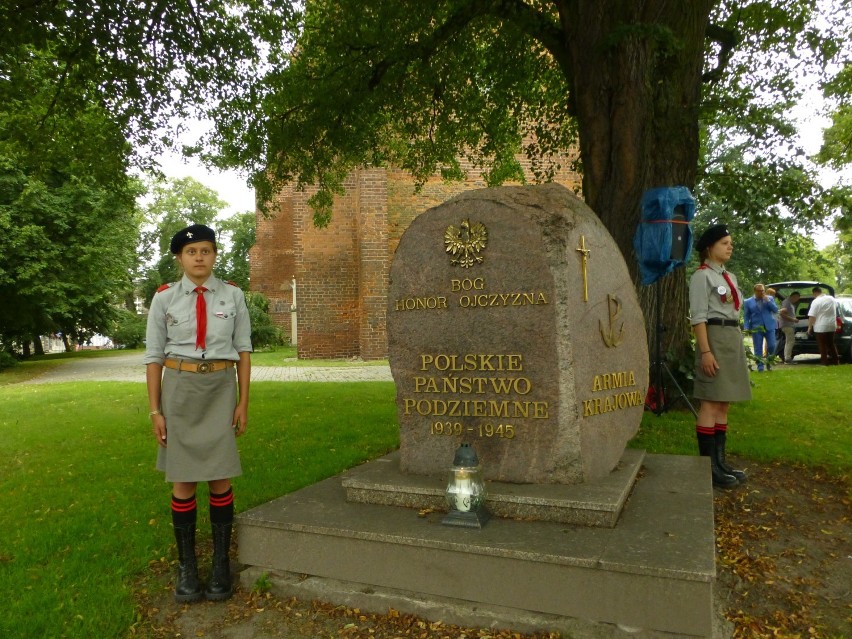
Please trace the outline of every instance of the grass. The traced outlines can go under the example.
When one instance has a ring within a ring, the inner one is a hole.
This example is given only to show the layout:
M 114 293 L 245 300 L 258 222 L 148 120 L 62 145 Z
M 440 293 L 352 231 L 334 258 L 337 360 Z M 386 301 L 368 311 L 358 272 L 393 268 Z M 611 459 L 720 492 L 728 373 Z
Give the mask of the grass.
M 0 492 L 4 497 L 0 518 L 3 540 L 0 550 L 0 592 L 10 593 L 0 617 L 0 637 L 124 637 L 135 620 L 130 586 L 150 562 L 174 558 L 167 485 L 154 469 L 155 444 L 150 433 L 144 387 L 137 383 L 89 383 L 7 386 L 0 389 L 0 467 Z M 392 383 L 314 384 L 257 383 L 253 389 L 250 431 L 239 442 L 245 475 L 234 482 L 238 509 L 244 510 L 334 474 L 396 447 L 398 440 Z M 199 535 L 208 537 L 206 505 L 199 508 Z M 206 488 L 199 488 L 200 503 L 204 505 Z
M 848 394 L 852 377 L 852 366 L 825 367 L 809 364 L 775 368 L 767 373 L 751 372 L 753 401 L 732 404 L 729 414 L 728 452 L 764 462 L 777 460 L 790 463 L 822 468 L 834 475 L 846 475 L 852 461 L 852 418 Z M 678 410 L 672 410 L 658 417 L 648 411 L 644 414 L 638 436 L 630 443 L 631 447 L 646 448 L 649 452 L 671 454 L 695 454 L 694 416 L 677 403 Z
M 8 593 L 0 621 L 0 637 L 128 637 L 136 619 L 131 590 L 152 564 L 175 560 L 168 503 L 169 487 L 154 469 L 155 445 L 150 433 L 144 387 L 137 383 L 87 383 L 0 386 L 0 493 L 4 497 L 0 517 L 0 592 Z M 398 444 L 393 383 L 290 383 L 260 382 L 253 385 L 249 432 L 239 442 L 245 474 L 234 482 L 238 510 L 245 510 L 387 452 Z M 852 366 L 830 367 L 802 365 L 754 375 L 754 400 L 731 407 L 729 452 L 762 461 L 772 460 L 823 468 L 836 475 L 848 473 L 852 456 L 848 393 Z M 694 419 L 688 411 L 673 410 L 659 417 L 646 412 L 638 436 L 631 444 L 654 453 L 695 454 Z M 208 538 L 206 488 L 199 489 L 199 529 L 202 540 Z M 1 385 L 15 369 L 0 372 Z

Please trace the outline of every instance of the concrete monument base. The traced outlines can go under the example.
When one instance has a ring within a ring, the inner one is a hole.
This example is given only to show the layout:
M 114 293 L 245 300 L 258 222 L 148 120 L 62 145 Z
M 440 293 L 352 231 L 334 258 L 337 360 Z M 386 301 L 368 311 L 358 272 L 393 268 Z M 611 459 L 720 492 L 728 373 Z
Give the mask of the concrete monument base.
M 713 637 L 713 584 L 715 576 L 712 488 L 707 457 L 647 455 L 642 472 L 614 528 L 570 525 L 556 522 L 493 518 L 481 531 L 440 525 L 442 513 L 395 506 L 349 502 L 340 477 L 329 479 L 238 515 L 239 561 L 249 566 L 241 578 L 252 581 L 265 572 L 279 592 L 307 598 L 317 598 L 379 612 L 392 608 L 448 623 L 530 630 L 557 630 L 575 637 L 658 636 Z
M 488 482 L 487 509 L 497 517 L 537 521 L 546 521 L 593 526 L 614 527 L 637 477 L 645 455 L 644 451 L 626 449 L 618 466 L 605 478 L 591 482 L 573 485 L 553 484 L 517 484 L 501 482 Z M 445 495 L 447 478 L 403 473 L 399 470 L 399 453 L 396 452 L 352 469 L 342 476 L 342 484 L 348 501 L 447 511 Z

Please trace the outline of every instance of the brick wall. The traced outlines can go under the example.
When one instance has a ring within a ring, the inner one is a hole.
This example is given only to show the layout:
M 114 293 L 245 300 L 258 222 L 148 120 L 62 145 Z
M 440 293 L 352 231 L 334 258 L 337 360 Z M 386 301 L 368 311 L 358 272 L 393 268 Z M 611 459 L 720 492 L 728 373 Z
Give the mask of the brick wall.
M 257 241 L 251 252 L 251 289 L 269 297 L 273 320 L 290 335 L 291 277 L 297 281 L 298 357 L 303 359 L 360 357 L 364 359 L 378 359 L 387 357 L 386 310 L 389 271 L 392 258 L 403 232 L 417 215 L 463 191 L 486 186 L 474 168 L 467 167 L 472 178 L 465 182 L 446 184 L 439 178 L 431 178 L 416 194 L 412 178 L 406 173 L 395 169 L 364 169 L 353 172 L 345 181 L 346 194 L 335 199 L 331 224 L 321 229 L 313 226 L 313 214 L 306 202 L 313 191 L 296 192 L 290 187 L 284 188 L 275 201 L 275 215 L 268 220 L 258 215 Z M 567 170 L 561 170 L 554 181 L 579 191 L 579 176 Z M 527 163 L 525 169 L 530 180 L 532 175 Z

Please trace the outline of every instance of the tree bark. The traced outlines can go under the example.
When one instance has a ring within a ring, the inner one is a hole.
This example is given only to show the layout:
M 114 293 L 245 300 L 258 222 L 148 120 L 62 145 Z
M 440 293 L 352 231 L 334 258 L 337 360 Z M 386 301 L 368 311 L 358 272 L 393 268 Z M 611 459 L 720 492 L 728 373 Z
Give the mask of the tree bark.
M 571 61 L 573 106 L 578 124 L 585 200 L 601 219 L 622 250 L 640 296 L 648 330 L 649 346 L 653 343 L 656 294 L 662 295 L 662 324 L 667 328 L 661 350 L 682 357 L 688 344 L 686 276 L 682 267 L 661 279 L 659 286 L 641 287 L 632 240 L 641 217 L 641 196 L 648 188 L 681 185 L 694 189 L 699 151 L 698 115 L 706 29 L 713 0 L 624 2 L 620 0 L 567 0 L 557 3 Z

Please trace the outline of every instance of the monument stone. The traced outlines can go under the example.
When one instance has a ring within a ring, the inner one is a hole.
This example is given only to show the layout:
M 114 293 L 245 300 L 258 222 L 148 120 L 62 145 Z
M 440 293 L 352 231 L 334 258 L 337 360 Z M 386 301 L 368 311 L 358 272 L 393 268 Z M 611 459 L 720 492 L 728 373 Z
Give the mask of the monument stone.
M 616 244 L 594 213 L 574 194 L 557 184 L 532 187 L 506 187 L 466 192 L 418 216 L 402 236 L 391 268 L 388 309 L 389 360 L 396 385 L 400 436 L 400 471 L 429 476 L 446 471 L 460 442 L 471 442 L 480 459 L 487 481 L 539 484 L 576 484 L 604 478 L 616 467 L 641 420 L 648 379 L 648 354 L 643 315 L 627 267 Z
M 262 576 L 271 580 L 278 595 L 318 598 L 371 611 L 401 610 L 446 623 L 560 631 L 575 637 L 710 637 L 714 630 L 712 589 L 715 569 L 712 490 L 707 458 L 654 455 L 624 447 L 640 424 L 649 372 L 644 321 L 623 257 L 594 214 L 574 195 L 558 185 L 480 190 L 466 193 L 421 214 L 402 236 L 392 267 L 388 316 L 389 356 L 396 385 L 401 449 L 238 515 L 239 546 L 245 584 Z M 494 516 L 478 529 L 444 526 L 446 476 L 458 445 L 470 442 L 481 460 L 488 490 L 486 506 Z

